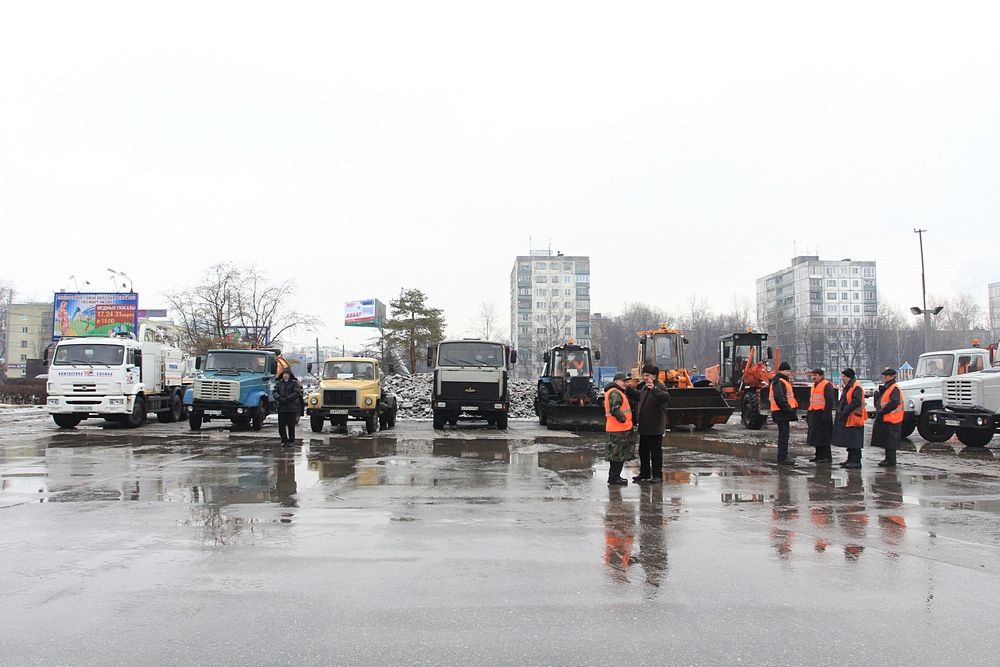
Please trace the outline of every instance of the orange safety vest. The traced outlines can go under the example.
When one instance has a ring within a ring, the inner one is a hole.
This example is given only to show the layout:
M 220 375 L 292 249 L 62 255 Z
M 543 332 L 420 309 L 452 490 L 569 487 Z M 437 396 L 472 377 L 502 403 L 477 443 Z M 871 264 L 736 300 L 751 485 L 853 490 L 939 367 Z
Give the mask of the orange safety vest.
M 809 409 L 811 411 L 818 411 L 827 410 L 830 406 L 826 406 L 825 393 L 825 389 L 831 383 L 827 380 L 824 379 L 814 385 L 811 389 Z
M 860 408 L 848 415 L 844 426 L 849 428 L 860 427 L 864 427 L 867 417 L 867 411 L 864 399 L 863 389 L 855 381 L 846 392 L 846 402 L 849 403 L 853 400 L 853 395 L 856 390 L 862 390 L 862 399 Z
M 794 395 L 791 382 L 782 378 L 777 378 L 785 387 L 787 400 L 790 408 L 794 410 L 798 408 L 798 402 Z M 773 413 L 781 410 L 774 398 L 774 394 L 772 390 L 770 397 L 770 408 Z
M 884 406 L 889 402 L 892 391 L 899 392 L 899 403 L 893 411 L 888 413 L 883 412 L 882 417 L 882 421 L 886 423 L 895 424 L 902 423 L 904 417 L 903 398 L 903 394 L 900 388 L 894 384 L 890 389 L 882 394 L 880 405 Z
M 604 405 L 606 414 L 606 432 L 622 432 L 631 431 L 633 427 L 632 413 L 628 399 L 625 394 L 615 387 L 605 393 Z M 619 422 L 612 414 L 610 408 L 610 395 L 613 391 L 622 394 L 622 403 L 621 410 L 624 414 L 626 418 L 625 422 Z

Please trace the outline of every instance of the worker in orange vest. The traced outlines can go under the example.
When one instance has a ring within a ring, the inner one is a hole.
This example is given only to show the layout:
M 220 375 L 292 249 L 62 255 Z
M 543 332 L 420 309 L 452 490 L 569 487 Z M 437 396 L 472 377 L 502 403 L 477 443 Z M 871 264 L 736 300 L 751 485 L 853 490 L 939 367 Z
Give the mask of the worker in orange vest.
M 841 393 L 835 417 L 833 440 L 833 444 L 848 449 L 848 459 L 840 464 L 843 468 L 858 469 L 862 467 L 862 452 L 864 441 L 864 427 L 867 420 L 867 413 L 863 388 L 856 381 L 856 372 L 850 368 L 845 368 L 842 372 L 841 378 L 842 382 Z
M 636 458 L 632 411 L 626 392 L 628 375 L 620 372 L 613 377 L 613 383 L 606 388 L 604 402 L 606 417 L 606 459 L 610 462 L 608 484 L 615 486 L 626 486 L 629 482 L 620 476 L 625 462 Z
M 777 461 L 779 465 L 794 465 L 794 461 L 788 457 L 788 453 L 790 433 L 790 422 L 798 420 L 797 412 L 798 404 L 793 391 L 793 387 L 789 378 L 784 371 L 790 371 L 792 367 L 786 362 L 781 362 L 778 371 L 770 383 L 770 406 L 772 419 L 778 428 L 778 446 Z
M 891 368 L 887 368 L 882 372 L 883 384 L 875 399 L 876 410 L 871 439 L 872 446 L 882 447 L 885 451 L 885 457 L 878 465 L 882 467 L 893 467 L 897 464 L 896 453 L 900 446 L 902 425 L 904 414 L 903 403 L 904 399 L 903 392 L 896 383 L 897 370 Z
M 808 432 L 806 444 L 815 448 L 815 456 L 809 461 L 817 463 L 827 463 L 832 462 L 831 446 L 833 427 L 833 411 L 836 406 L 836 391 L 831 382 L 825 379 L 824 369 L 818 368 L 811 371 L 811 378 L 814 384 L 811 388 L 810 399 L 807 415 Z

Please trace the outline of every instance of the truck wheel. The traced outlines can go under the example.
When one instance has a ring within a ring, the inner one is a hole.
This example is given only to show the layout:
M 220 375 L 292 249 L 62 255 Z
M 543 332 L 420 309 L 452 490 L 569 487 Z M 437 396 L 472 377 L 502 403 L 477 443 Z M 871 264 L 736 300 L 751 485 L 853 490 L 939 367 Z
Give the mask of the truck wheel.
M 54 421 L 60 429 L 71 429 L 76 427 L 82 420 L 81 416 L 70 414 L 53 414 L 52 416 Z
M 498 414 L 496 417 L 496 428 L 499 430 L 506 430 L 508 427 L 508 414 Z
M 539 424 L 542 426 L 546 426 L 548 423 L 548 417 L 546 408 L 544 404 L 540 402 L 537 406 L 537 412 L 539 420 Z
M 188 419 L 189 427 L 191 431 L 197 431 L 201 430 L 203 418 L 201 413 L 190 411 L 188 414 Z
M 433 427 L 436 431 L 444 428 L 446 419 L 445 420 L 445 415 L 437 410 L 433 411 Z
M 908 438 L 916 428 L 916 419 L 912 413 L 904 413 L 904 419 L 901 426 L 901 438 Z
M 993 434 L 989 429 L 957 428 L 956 434 L 960 442 L 969 447 L 984 447 L 992 440 Z
M 265 405 L 263 401 L 261 401 L 251 414 L 250 422 L 252 430 L 259 431 L 262 429 L 266 414 Z
M 132 412 L 127 416 L 124 422 L 127 428 L 136 428 L 144 424 L 146 419 L 146 406 L 144 398 L 141 396 L 136 396 L 134 403 Z
M 388 430 L 388 415 L 380 415 L 379 418 L 379 430 Z
M 389 428 L 394 428 L 396 424 L 397 410 L 395 407 L 389 412 L 388 423 Z
M 312 432 L 317 433 L 321 433 L 323 430 L 325 420 L 321 414 L 314 414 L 310 416 L 310 424 Z
M 365 419 L 366 430 L 368 434 L 374 433 L 378 430 L 379 422 L 377 414 L 377 411 L 372 411 Z
M 458 417 L 456 416 L 450 416 L 447 421 L 449 425 L 453 427 L 457 426 L 458 422 Z
M 158 422 L 163 423 L 173 423 L 181 420 L 183 413 L 183 404 L 180 395 L 176 393 L 171 396 L 169 410 L 156 413 Z
M 741 421 L 744 427 L 750 430 L 760 430 L 763 426 L 765 421 L 765 417 L 759 413 L 759 398 L 756 392 L 749 391 L 744 394 L 742 405 Z
M 954 434 L 954 430 L 952 427 L 936 425 L 930 422 L 929 417 L 932 410 L 940 407 L 940 405 L 929 405 L 925 403 L 922 407 L 921 415 L 917 418 L 916 428 L 921 437 L 928 441 L 937 443 L 949 440 Z

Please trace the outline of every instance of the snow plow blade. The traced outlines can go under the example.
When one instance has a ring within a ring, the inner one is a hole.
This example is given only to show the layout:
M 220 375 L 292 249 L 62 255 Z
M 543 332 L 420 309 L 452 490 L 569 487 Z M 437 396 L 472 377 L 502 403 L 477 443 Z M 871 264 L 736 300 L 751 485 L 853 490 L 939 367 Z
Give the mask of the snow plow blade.
M 546 405 L 547 427 L 551 430 L 598 431 L 603 431 L 605 426 L 605 416 L 603 407 L 592 405 L 579 406 L 565 405 Z
M 667 388 L 670 398 L 669 406 L 666 410 L 666 428 L 673 428 L 679 426 L 692 426 L 697 429 L 706 429 L 718 424 L 725 424 L 736 409 L 729 404 L 718 390 L 712 387 L 695 387 L 693 388 Z

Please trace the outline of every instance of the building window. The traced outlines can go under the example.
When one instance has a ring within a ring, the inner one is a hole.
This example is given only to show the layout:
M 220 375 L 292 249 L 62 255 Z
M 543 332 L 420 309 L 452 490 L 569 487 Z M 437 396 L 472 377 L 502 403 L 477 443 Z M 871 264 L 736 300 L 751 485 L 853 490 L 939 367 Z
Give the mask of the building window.
M 574 266 L 573 262 L 563 262 L 563 270 L 567 271 L 571 271 L 570 272 L 574 270 Z
M 853 275 L 857 275 L 859 274 L 859 270 L 857 267 L 853 267 L 852 269 L 852 273 Z
M 848 300 L 848 294 L 847 292 L 843 292 L 842 294 L 841 292 L 841 299 L 844 300 Z
M 529 288 L 519 288 L 518 291 L 518 295 L 521 296 L 530 296 L 531 294 L 531 289 Z
M 860 281 L 856 279 L 854 280 L 852 280 L 852 287 L 856 289 L 857 288 L 860 286 Z
M 564 289 L 564 296 L 568 297 L 573 295 L 572 293 L 572 289 Z
M 536 275 L 535 278 L 535 282 L 538 283 L 543 283 L 547 282 L 547 280 L 545 276 L 540 275 Z
M 828 317 L 826 322 L 830 325 L 835 325 L 837 322 L 837 318 L 835 317 Z
M 576 274 L 576 282 L 579 283 L 589 283 L 589 274 Z
M 567 309 L 571 309 L 575 306 L 574 305 L 572 301 L 568 301 L 564 302 L 564 307 Z
M 20 347 L 23 348 L 27 348 L 28 346 L 28 341 L 24 340 L 20 341 Z
M 29 328 L 27 327 L 22 327 L 21 329 L 21 333 L 23 334 L 27 334 L 29 332 Z
M 543 301 L 538 301 L 540 302 L 536 302 L 536 309 L 539 310 L 544 310 L 546 307 L 546 303 Z
M 865 299 L 870 300 L 874 300 L 876 297 L 876 293 L 873 291 L 867 291 L 863 294 L 865 294 Z
M 843 318 L 842 319 L 842 324 L 844 325 L 848 325 L 849 323 L 849 319 L 851 318 L 845 317 Z
M 545 323 L 546 319 L 545 315 L 541 314 L 537 315 L 536 316 L 536 321 L 540 323 Z
M 853 312 L 858 313 L 860 313 L 861 309 L 862 308 L 858 305 L 854 305 L 853 308 Z
M 843 287 L 847 287 L 848 285 L 848 281 L 846 280 L 841 280 L 840 283 L 841 283 L 840 286 Z
M 828 292 L 827 295 L 827 299 L 830 300 L 836 300 L 837 298 L 837 293 L 835 292 Z
M 837 311 L 837 306 L 835 305 L 827 305 L 826 310 L 827 313 L 836 313 Z
M 849 312 L 849 306 L 845 304 L 841 308 L 842 312 Z
M 571 336 L 572 334 L 570 327 L 565 327 L 563 332 L 565 336 Z
M 567 284 L 572 284 L 573 282 L 573 277 L 570 275 L 564 275 L 563 278 L 563 282 Z
M 821 288 L 822 286 L 822 281 L 821 279 L 817 279 L 811 278 L 809 282 L 810 282 L 810 288 Z
M 537 270 L 545 270 L 548 268 L 546 262 L 536 262 L 534 265 L 534 269 Z
M 23 354 L 21 355 L 20 356 L 20 361 L 24 362 L 25 361 L 27 360 L 27 356 Z
M 852 299 L 855 300 L 859 300 L 860 296 L 861 295 L 857 292 L 855 292 L 854 294 L 853 292 Z
M 526 335 L 530 333 L 530 326 L 519 326 L 518 329 L 519 334 L 523 334 Z
M 836 280 L 827 280 L 826 283 L 827 287 L 837 287 L 837 284 Z
M 522 321 L 530 321 L 530 314 L 528 313 L 520 313 L 518 318 Z
M 536 334 L 543 335 L 546 333 L 546 329 L 543 327 L 537 327 L 536 330 Z

